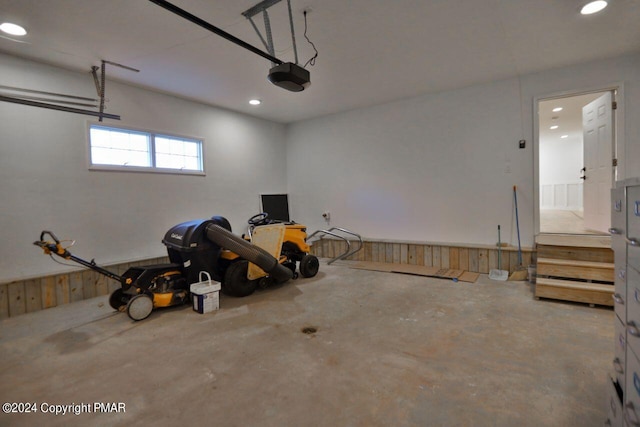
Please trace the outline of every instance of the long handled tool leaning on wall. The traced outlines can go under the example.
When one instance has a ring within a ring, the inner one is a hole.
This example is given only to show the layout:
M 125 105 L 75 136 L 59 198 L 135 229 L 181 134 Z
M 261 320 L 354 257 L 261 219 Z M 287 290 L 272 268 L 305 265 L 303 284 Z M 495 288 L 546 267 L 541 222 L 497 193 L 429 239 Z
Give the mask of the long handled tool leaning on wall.
M 502 255 L 501 250 L 502 246 L 501 237 L 501 229 L 499 224 L 498 227 L 498 269 L 493 269 L 490 271 L 489 278 L 493 280 L 506 281 L 509 275 L 508 271 L 501 270 L 502 264 Z
M 520 234 L 519 223 L 518 211 L 517 192 L 517 188 L 514 184 L 513 188 L 513 192 L 515 208 L 516 227 L 517 231 L 518 245 L 518 264 L 515 269 L 513 273 L 509 277 L 509 281 L 519 281 L 526 280 L 527 276 L 527 269 L 523 266 L 522 261 L 522 255 Z

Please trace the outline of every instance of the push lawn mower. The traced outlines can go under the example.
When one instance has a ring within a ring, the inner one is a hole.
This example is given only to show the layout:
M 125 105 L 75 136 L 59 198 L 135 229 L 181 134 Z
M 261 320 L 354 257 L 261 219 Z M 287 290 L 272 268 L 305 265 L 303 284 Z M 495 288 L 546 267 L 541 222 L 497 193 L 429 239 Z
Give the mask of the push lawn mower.
M 119 311 L 126 311 L 130 318 L 137 321 L 147 318 L 154 308 L 167 307 L 190 302 L 189 285 L 197 282 L 200 271 L 207 271 L 213 279 L 222 283 L 222 291 L 230 295 L 241 297 L 251 295 L 259 285 L 265 287 L 272 283 L 283 283 L 295 276 L 296 262 L 300 262 L 300 272 L 303 277 L 312 277 L 317 273 L 319 265 L 317 258 L 308 254 L 310 246 L 306 244 L 306 228 L 300 224 L 286 223 L 285 238 L 279 260 L 249 241 L 251 233 L 258 226 L 273 223 L 267 220 L 267 214 L 263 213 L 250 218 L 249 236 L 241 237 L 232 234 L 229 222 L 223 217 L 215 216 L 210 219 L 185 222 L 172 227 L 165 235 L 163 242 L 167 247 L 170 263 L 132 267 L 120 276 L 97 265 L 94 260 L 87 261 L 72 254 L 62 244 L 55 234 L 49 231 L 42 231 L 39 241 L 33 242 L 48 254 L 70 260 L 119 282 L 121 287 L 113 292 L 109 299 L 110 306 Z M 251 280 L 247 276 L 249 261 L 264 271 L 263 277 Z M 53 241 L 44 240 L 48 235 Z
M 141 320 L 148 317 L 154 307 L 166 307 L 184 303 L 189 300 L 188 284 L 180 264 L 163 264 L 135 267 L 131 267 L 121 276 L 116 274 L 97 265 L 94 260 L 87 261 L 72 254 L 63 246 L 55 234 L 49 231 L 42 231 L 39 241 L 33 243 L 42 248 L 46 254 L 54 254 L 62 258 L 73 261 L 121 283 L 121 287 L 113 292 L 109 299 L 109 303 L 115 310 L 126 311 L 130 318 L 134 320 Z M 54 242 L 44 240 L 45 236 L 49 236 Z

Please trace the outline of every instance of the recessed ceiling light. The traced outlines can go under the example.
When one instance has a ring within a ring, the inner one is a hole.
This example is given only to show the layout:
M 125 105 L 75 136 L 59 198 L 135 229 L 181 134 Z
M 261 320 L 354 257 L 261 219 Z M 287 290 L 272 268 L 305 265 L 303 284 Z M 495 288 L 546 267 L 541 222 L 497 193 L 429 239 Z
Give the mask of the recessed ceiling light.
M 0 30 L 8 34 L 16 36 L 23 36 L 27 34 L 27 31 L 23 27 L 16 24 L 6 22 L 1 24 L 0 25 Z
M 550 127 L 551 130 L 554 130 L 560 127 L 557 125 L 553 125 L 551 126 Z
M 261 104 L 262 101 L 258 99 L 251 99 L 249 102 L 249 104 L 256 106 Z
M 608 5 L 607 1 L 602 0 L 598 0 L 596 1 L 592 1 L 583 6 L 580 12 L 581 14 L 586 15 L 593 14 L 598 12 L 604 9 Z
M 565 139 L 568 138 L 569 135 L 563 135 L 559 138 Z
M 557 107 L 552 110 L 554 112 L 559 112 L 563 110 L 563 107 Z

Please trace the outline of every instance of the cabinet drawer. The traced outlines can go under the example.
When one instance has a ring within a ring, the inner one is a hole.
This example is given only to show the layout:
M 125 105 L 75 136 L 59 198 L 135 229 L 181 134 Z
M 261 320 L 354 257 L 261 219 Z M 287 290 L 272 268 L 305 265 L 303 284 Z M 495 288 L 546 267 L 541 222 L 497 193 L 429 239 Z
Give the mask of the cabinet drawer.
M 627 373 L 624 394 L 624 399 L 623 416 L 626 423 L 630 426 L 640 425 L 640 362 L 637 357 L 632 351 L 627 351 Z
M 627 187 L 627 234 L 628 250 L 627 254 L 628 260 L 628 264 L 640 270 L 640 186 Z
M 627 298 L 624 300 L 627 307 L 627 321 L 631 320 L 635 321 L 640 326 L 640 274 L 636 269 L 629 265 L 627 265 L 625 272 L 627 287 Z
M 612 205 L 611 214 L 611 226 L 610 233 L 614 236 L 620 235 L 623 237 L 625 236 L 626 224 L 626 191 L 624 186 L 611 189 L 611 201 Z
M 621 260 L 616 251 L 615 258 L 615 269 L 614 273 L 615 277 L 615 288 L 613 297 L 614 301 L 615 312 L 618 318 L 624 323 L 626 323 L 627 317 L 626 309 L 627 303 L 627 297 L 626 292 L 627 288 L 626 269 L 626 264 L 625 260 Z
M 627 318 L 626 322 L 627 328 L 627 346 L 632 348 L 632 349 L 636 354 L 640 354 L 640 273 L 631 266 L 627 266 L 626 270 L 627 284 L 627 290 L 625 303 L 627 308 L 626 314 Z
M 640 270 L 640 246 L 635 246 L 629 245 L 627 246 L 628 250 L 627 253 L 628 265 L 636 269 Z M 635 239 L 640 243 L 640 236 Z
M 624 187 L 624 183 L 618 182 L 616 188 L 611 189 L 611 227 L 609 231 L 611 235 L 611 242 L 615 257 L 615 270 L 614 274 L 615 280 L 614 302 L 615 312 L 618 318 L 626 325 L 626 274 L 627 254 L 626 231 L 626 187 Z
M 608 391 L 608 398 L 607 405 L 608 417 L 605 426 L 618 427 L 623 427 L 623 413 L 621 397 L 618 392 L 616 388 L 615 384 L 611 378 L 607 378 L 609 386 Z
M 626 337 L 626 329 L 624 324 L 618 319 L 614 319 L 615 339 L 615 344 L 613 364 L 613 379 L 617 381 L 623 391 L 625 387 L 626 367 L 627 340 Z

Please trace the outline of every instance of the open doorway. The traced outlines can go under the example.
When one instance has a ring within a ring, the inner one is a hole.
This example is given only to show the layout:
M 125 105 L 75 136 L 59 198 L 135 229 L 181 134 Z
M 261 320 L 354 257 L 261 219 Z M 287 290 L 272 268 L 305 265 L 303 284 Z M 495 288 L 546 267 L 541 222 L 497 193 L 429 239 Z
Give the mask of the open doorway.
M 610 224 L 609 209 L 609 192 L 613 182 L 613 155 L 615 147 L 613 117 L 613 91 L 602 91 L 590 93 L 538 100 L 539 174 L 539 191 L 540 233 L 553 234 L 606 235 Z

